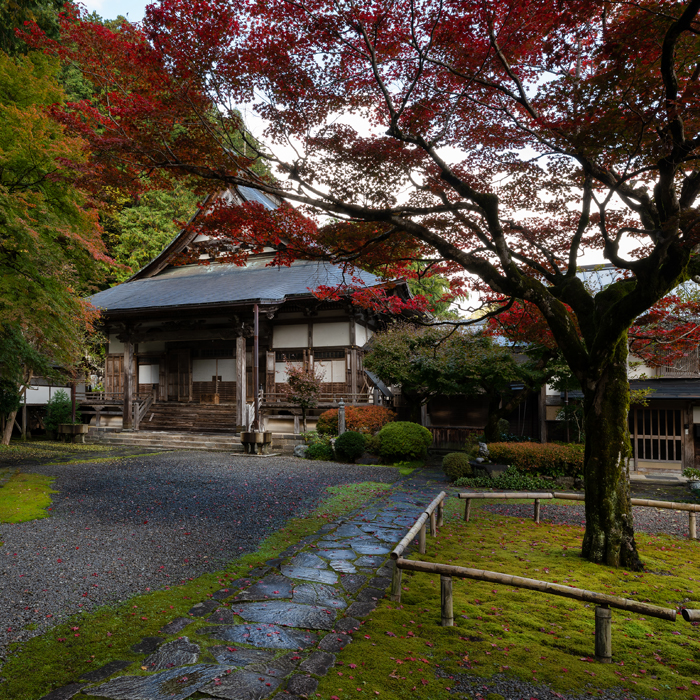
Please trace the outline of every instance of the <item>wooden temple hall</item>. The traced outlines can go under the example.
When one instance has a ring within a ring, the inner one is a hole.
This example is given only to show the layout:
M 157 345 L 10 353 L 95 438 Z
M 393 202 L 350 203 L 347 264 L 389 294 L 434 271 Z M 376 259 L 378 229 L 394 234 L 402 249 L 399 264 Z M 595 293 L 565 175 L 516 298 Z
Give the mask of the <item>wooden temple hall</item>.
M 103 385 L 86 394 L 81 402 L 82 413 L 92 415 L 91 424 L 99 429 L 226 431 L 239 431 L 248 425 L 257 387 L 262 430 L 284 433 L 298 432 L 300 411 L 282 390 L 286 380 L 286 361 L 311 363 L 324 372 L 321 400 L 317 413 L 337 405 L 341 398 L 348 404 L 365 404 L 379 400 L 380 393 L 363 370 L 363 347 L 384 319 L 353 306 L 348 302 L 321 302 L 310 291 L 322 285 L 337 286 L 345 280 L 342 268 L 326 262 L 298 260 L 289 267 L 269 266 L 275 251 L 250 256 L 246 267 L 209 261 L 210 265 L 174 265 L 174 258 L 193 245 L 206 257 L 206 239 L 186 228 L 158 256 L 126 282 L 94 295 L 90 301 L 102 311 L 103 331 L 108 339 Z M 242 187 L 225 195 L 243 201 L 254 199 L 273 209 L 277 203 L 259 192 Z M 366 286 L 380 285 L 383 281 L 368 273 L 358 273 Z M 392 285 L 392 294 L 409 295 L 405 282 Z

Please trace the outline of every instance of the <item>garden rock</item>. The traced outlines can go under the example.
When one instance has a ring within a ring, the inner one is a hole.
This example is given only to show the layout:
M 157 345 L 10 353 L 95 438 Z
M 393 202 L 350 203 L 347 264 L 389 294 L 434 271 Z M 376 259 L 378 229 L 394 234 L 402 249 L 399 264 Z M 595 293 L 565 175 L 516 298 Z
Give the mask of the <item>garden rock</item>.
M 555 479 L 555 484 L 561 488 L 570 489 L 574 487 L 575 479 L 571 477 L 562 476 Z
M 200 649 L 198 645 L 189 642 L 188 637 L 182 637 L 163 645 L 152 655 L 143 662 L 148 671 L 159 671 L 187 664 L 195 664 L 198 660 Z
M 479 457 L 486 459 L 488 459 L 489 455 L 489 450 L 487 444 L 482 442 L 479 442 L 479 453 L 478 451 Z
M 321 651 L 315 651 L 304 661 L 300 665 L 300 670 L 309 673 L 320 676 L 326 675 L 329 669 L 334 666 L 336 659 L 335 655 Z
M 304 458 L 307 450 L 308 450 L 308 446 L 306 445 L 296 445 L 294 448 L 293 455 L 296 457 L 300 458 Z

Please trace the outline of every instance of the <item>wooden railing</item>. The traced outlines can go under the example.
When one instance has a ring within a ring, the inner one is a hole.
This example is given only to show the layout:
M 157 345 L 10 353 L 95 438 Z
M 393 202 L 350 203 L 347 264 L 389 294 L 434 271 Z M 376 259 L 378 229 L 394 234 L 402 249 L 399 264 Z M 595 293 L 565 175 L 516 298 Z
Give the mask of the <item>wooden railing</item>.
M 540 523 L 540 501 L 555 498 L 567 500 L 585 501 L 585 495 L 577 493 L 557 492 L 520 493 L 516 492 L 464 492 L 459 494 L 458 498 L 465 501 L 464 521 L 470 521 L 471 501 L 475 499 L 495 499 L 499 500 L 514 499 L 534 500 L 535 504 L 534 521 Z M 650 507 L 683 511 L 688 512 L 689 524 L 689 539 L 697 539 L 697 514 L 700 510 L 700 504 L 682 503 L 644 499 L 630 498 L 631 506 Z
M 452 578 L 461 578 L 511 586 L 595 604 L 595 658 L 602 663 L 610 663 L 612 659 L 612 608 L 676 622 L 677 610 L 633 600 L 564 585 L 497 572 L 431 562 L 412 561 L 402 557 L 407 546 L 419 535 L 419 553 L 426 554 L 426 522 L 431 519 L 431 536 L 437 536 L 437 525 L 442 526 L 445 492 L 441 492 L 419 517 L 403 539 L 397 545 L 390 555 L 394 562 L 391 592 L 391 601 L 400 602 L 402 571 L 439 574 L 441 595 L 441 626 L 454 626 Z M 539 500 L 554 498 L 569 498 L 572 494 L 543 492 L 545 493 L 516 493 L 510 494 L 466 493 L 458 495 L 467 501 L 464 520 L 469 520 L 469 506 L 472 498 L 531 498 L 536 501 L 536 519 L 539 518 Z M 631 500 L 640 502 L 632 505 L 656 505 L 656 507 L 687 506 L 700 510 L 700 506 L 638 499 Z M 700 610 L 684 609 L 680 612 L 684 620 L 691 622 L 700 621 Z M 579 494 L 573 494 L 578 501 L 585 497 Z M 434 515 L 437 508 L 439 514 L 437 522 Z

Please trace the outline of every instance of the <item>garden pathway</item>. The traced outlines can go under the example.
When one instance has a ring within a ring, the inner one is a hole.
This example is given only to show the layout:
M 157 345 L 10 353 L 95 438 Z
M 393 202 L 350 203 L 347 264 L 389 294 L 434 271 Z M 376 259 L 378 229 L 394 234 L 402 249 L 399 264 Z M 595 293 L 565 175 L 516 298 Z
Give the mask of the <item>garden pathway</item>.
M 119 700 L 183 700 L 197 693 L 230 700 L 261 700 L 278 695 L 286 700 L 295 700 L 313 694 L 320 679 L 335 664 L 335 655 L 352 641 L 352 633 L 360 628 L 360 619 L 370 614 L 391 583 L 392 563 L 387 556 L 441 489 L 434 481 L 445 479 L 442 472 L 423 470 L 415 477 L 401 481 L 388 493 L 341 520 L 322 526 L 316 534 L 305 538 L 256 569 L 193 606 L 188 616 L 174 619 L 160 630 L 162 637 L 146 637 L 131 650 L 145 656 L 141 662 L 114 661 L 45 696 L 40 700 L 68 700 L 78 695 Z M 200 617 L 207 623 L 188 635 L 187 627 Z

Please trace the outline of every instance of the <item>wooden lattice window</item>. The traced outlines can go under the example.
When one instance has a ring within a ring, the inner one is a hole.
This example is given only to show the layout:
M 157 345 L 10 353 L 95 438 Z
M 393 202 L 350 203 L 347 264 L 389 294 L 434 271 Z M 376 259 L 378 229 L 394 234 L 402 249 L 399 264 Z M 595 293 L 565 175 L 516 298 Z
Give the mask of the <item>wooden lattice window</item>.
M 683 423 L 680 409 L 674 408 L 633 408 L 629 415 L 629 426 L 636 459 L 645 461 L 676 462 L 682 462 Z

